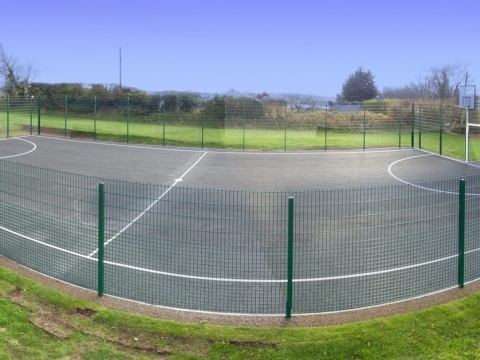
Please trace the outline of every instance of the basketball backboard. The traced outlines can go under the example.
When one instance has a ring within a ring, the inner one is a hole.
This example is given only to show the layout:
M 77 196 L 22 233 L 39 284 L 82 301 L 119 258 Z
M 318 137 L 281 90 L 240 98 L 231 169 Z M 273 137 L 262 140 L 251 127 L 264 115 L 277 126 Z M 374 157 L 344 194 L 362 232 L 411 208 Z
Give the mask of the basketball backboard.
M 469 85 L 467 86 L 461 86 L 459 89 L 459 96 L 458 103 L 459 107 L 463 108 L 467 108 L 471 110 L 475 110 L 476 94 L 476 89 L 475 85 Z

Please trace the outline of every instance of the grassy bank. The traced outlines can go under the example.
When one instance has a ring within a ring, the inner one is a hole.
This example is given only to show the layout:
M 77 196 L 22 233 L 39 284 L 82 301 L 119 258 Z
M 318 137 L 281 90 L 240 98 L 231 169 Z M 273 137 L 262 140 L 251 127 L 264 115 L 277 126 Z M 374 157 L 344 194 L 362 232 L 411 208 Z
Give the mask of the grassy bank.
M 473 295 L 463 299 L 415 313 L 341 326 L 306 328 L 258 328 L 215 326 L 203 323 L 191 324 L 155 319 L 111 310 L 87 301 L 76 299 L 22 277 L 4 268 L 0 269 L 0 359 L 197 359 L 348 359 L 474 359 L 480 357 L 480 330 L 478 314 L 480 310 L 480 295 Z

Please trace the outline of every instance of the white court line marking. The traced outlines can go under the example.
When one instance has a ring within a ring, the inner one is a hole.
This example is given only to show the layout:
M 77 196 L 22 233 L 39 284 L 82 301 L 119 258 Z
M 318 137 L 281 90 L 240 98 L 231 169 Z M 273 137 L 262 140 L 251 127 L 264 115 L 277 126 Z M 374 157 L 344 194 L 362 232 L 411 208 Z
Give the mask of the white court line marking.
M 19 233 L 1 226 L 0 225 L 0 229 L 4 230 L 4 231 L 12 234 L 22 238 L 53 249 L 76 256 L 83 258 L 88 259 L 88 257 L 84 255 L 52 245 L 38 240 Z M 98 259 L 93 259 L 96 260 Z
M 180 278 L 199 280 L 223 282 L 250 283 L 287 283 L 287 279 L 278 280 L 256 279 L 243 279 L 221 278 L 207 277 L 179 274 L 171 273 L 160 271 L 136 267 L 134 266 L 106 261 L 104 263 L 120 267 L 159 275 L 163 275 Z M 315 278 L 297 279 L 293 279 L 293 282 L 300 283 L 310 282 L 329 281 L 340 279 L 357 278 L 361 277 L 378 275 L 388 273 L 406 270 L 444 261 L 458 257 L 458 253 L 450 256 L 417 264 L 414 264 L 401 267 L 382 270 L 364 273 L 352 274 L 336 276 Z M 480 250 L 479 248 L 465 253 L 465 254 L 478 251 Z
M 443 155 L 440 155 L 436 153 L 432 152 L 428 150 L 422 149 L 417 149 L 429 154 L 438 157 L 450 160 L 456 162 L 473 167 L 480 168 L 480 165 L 477 165 L 470 162 L 466 162 L 455 158 Z
M 380 153 L 399 152 L 418 151 L 418 149 L 406 148 L 399 149 L 389 149 L 367 150 L 360 149 L 348 151 L 344 150 L 313 150 L 308 152 L 284 151 L 280 152 L 272 151 L 266 151 L 262 152 L 256 151 L 240 151 L 242 150 L 233 151 L 217 149 L 208 149 L 209 154 L 224 154 L 224 153 L 236 155 L 266 155 L 270 156 L 275 155 L 325 155 L 348 154 L 369 154 Z M 123 147 L 141 149 L 164 151 L 192 152 L 201 153 L 207 151 L 203 149 L 187 149 L 168 147 L 143 146 L 139 145 L 110 143 L 98 141 L 78 140 L 65 138 L 61 138 L 42 135 L 35 135 L 35 137 L 60 141 L 72 142 L 103 146 Z
M 421 186 L 411 182 L 404 180 L 393 174 L 392 167 L 396 164 L 403 161 L 410 160 L 416 158 L 430 156 L 439 156 L 433 153 L 429 153 L 427 154 L 414 156 L 401 159 L 391 163 L 388 169 L 389 174 L 395 179 L 401 182 L 410 186 L 429 191 L 454 195 L 458 195 L 458 191 L 450 191 L 438 190 L 427 187 Z M 480 167 L 474 164 L 470 164 L 454 159 L 447 158 L 450 160 L 455 160 L 463 164 L 468 165 L 475 167 Z M 480 194 L 476 193 L 467 193 L 464 195 L 473 196 L 479 196 Z
M 79 140 L 63 138 L 53 137 L 41 135 L 35 135 L 35 137 L 39 137 L 52 140 L 69 142 L 82 143 L 92 145 L 106 146 L 119 147 L 124 147 L 138 149 L 157 150 L 168 151 L 191 152 L 200 153 L 204 153 L 206 150 L 196 149 L 198 150 L 193 149 L 169 148 L 150 146 L 146 146 L 127 144 L 123 144 L 111 143 L 95 141 Z
M 176 179 L 174 183 L 162 194 L 140 214 L 111 238 L 104 243 L 105 246 L 109 244 L 129 228 L 135 223 L 163 198 L 167 194 L 170 192 L 173 187 L 175 187 L 178 182 L 183 181 L 183 177 L 184 177 L 208 154 L 205 152 L 180 178 Z M 98 248 L 88 255 L 88 257 L 92 257 L 97 253 L 99 249 Z
M 4 159 L 16 157 L 28 154 L 36 150 L 36 144 L 30 141 L 20 138 L 7 138 L 5 139 L 1 139 L 2 141 L 5 140 L 9 140 L 13 139 L 23 141 L 33 145 L 33 148 L 30 150 L 26 152 L 18 154 L 13 155 L 5 156 L 0 157 L 0 159 Z
M 219 278 L 195 276 L 182 274 L 171 273 L 143 268 L 107 261 L 105 261 L 106 264 L 155 274 L 183 278 L 211 281 L 228 282 L 259 283 L 284 283 L 288 280 L 243 279 Z M 410 269 L 448 260 L 459 256 L 456 254 L 450 256 L 417 264 L 409 265 L 397 268 L 388 269 L 372 272 L 327 277 L 300 279 L 294 279 L 293 282 L 302 282 L 329 281 L 337 279 L 342 279 L 376 275 L 381 274 Z M 159 201 L 200 162 L 207 153 L 205 153 L 172 185 L 156 200 L 131 222 L 105 243 L 106 245 L 125 231 L 143 216 L 150 209 Z M 86 259 L 94 261 L 98 261 L 98 259 L 92 257 L 98 250 L 98 249 L 87 256 L 46 243 L 16 232 L 1 226 L 0 227 L 2 230 L 25 239 L 56 250 Z M 389 168 L 389 172 L 394 178 L 403 183 L 414 186 L 416 185 L 403 180 L 395 176 L 391 171 L 391 167 L 395 164 L 401 161 L 424 156 L 437 155 L 430 153 L 411 157 L 398 160 L 391 164 Z M 480 247 L 466 252 L 468 254 L 480 251 Z M 424 189 L 432 191 L 443 192 L 433 189 L 417 186 Z M 27 140 L 19 139 L 30 143 L 35 144 Z
M 107 261 L 104 262 L 106 264 L 143 272 L 180 278 L 210 281 L 225 282 L 250 283 L 286 283 L 288 280 L 245 279 L 223 278 L 206 277 L 180 274 L 172 273 L 149 269 L 123 264 Z M 408 265 L 401 267 L 363 273 L 327 277 L 298 279 L 293 279 L 293 282 L 305 282 L 330 281 L 340 279 L 355 278 L 367 276 L 372 276 L 415 268 L 452 259 L 458 257 L 458 254 L 453 255 L 434 260 L 416 264 Z M 32 238 L 0 226 L 1 229 L 7 232 L 25 239 L 53 249 L 89 260 L 98 261 L 98 259 L 87 256 L 37 240 Z M 465 252 L 465 255 L 480 251 L 480 248 L 476 248 Z

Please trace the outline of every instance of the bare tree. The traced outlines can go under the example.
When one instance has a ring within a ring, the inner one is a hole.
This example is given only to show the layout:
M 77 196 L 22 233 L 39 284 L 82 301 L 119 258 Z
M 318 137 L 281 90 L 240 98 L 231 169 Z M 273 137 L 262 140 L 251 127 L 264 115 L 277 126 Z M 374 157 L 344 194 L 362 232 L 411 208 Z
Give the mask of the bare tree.
M 433 100 L 445 101 L 458 96 L 459 92 L 460 86 L 465 85 L 471 85 L 474 81 L 469 72 L 469 65 L 465 64 L 451 64 L 440 67 L 432 67 L 429 74 L 417 77 L 417 80 L 403 87 L 398 87 L 394 88 L 390 87 L 384 88 L 382 96 L 389 98 L 412 99 Z
M 434 88 L 433 81 L 432 77 L 427 75 L 428 76 L 419 76 L 416 81 L 410 83 L 409 87 L 413 90 L 412 92 L 416 95 L 415 98 L 422 99 L 430 99 L 435 97 L 434 94 Z
M 416 90 L 412 85 L 404 85 L 406 86 L 396 87 L 384 87 L 381 94 L 383 98 L 392 99 L 404 99 L 408 100 L 415 99 L 419 98 L 419 95 Z
M 301 100 L 301 96 L 298 94 L 291 94 L 288 97 L 291 110 L 298 111 L 302 110 Z
M 7 54 L 4 49 L 3 45 L 0 42 L 0 77 L 3 81 L 3 88 L 6 93 L 10 95 L 28 95 L 28 88 L 30 84 L 40 72 L 39 68 L 31 62 L 23 63 L 17 58 Z

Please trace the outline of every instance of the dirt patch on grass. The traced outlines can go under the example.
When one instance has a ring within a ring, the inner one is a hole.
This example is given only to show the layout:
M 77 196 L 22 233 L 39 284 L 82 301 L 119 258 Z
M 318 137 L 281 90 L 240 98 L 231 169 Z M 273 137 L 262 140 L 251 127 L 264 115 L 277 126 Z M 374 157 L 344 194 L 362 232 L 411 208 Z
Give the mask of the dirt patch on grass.
M 17 298 L 19 297 L 21 293 L 21 289 L 17 287 L 18 288 L 16 288 L 7 295 L 11 298 Z
M 74 334 L 75 331 L 72 325 L 66 320 L 60 317 L 53 313 L 42 310 L 31 314 L 29 321 L 39 328 L 43 329 L 46 332 L 61 339 L 65 339 Z
M 96 314 L 97 312 L 95 310 L 87 308 L 76 308 L 76 313 L 81 315 L 85 317 L 90 317 Z

